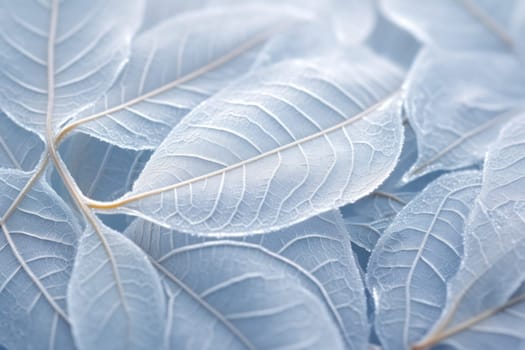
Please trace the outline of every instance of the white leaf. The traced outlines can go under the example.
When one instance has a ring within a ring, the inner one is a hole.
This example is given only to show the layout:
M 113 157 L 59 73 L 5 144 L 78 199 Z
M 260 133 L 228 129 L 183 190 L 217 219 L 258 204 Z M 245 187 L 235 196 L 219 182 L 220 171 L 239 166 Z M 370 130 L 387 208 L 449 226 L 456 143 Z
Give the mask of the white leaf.
M 434 328 L 417 346 L 421 348 L 441 342 L 448 344 L 457 349 L 492 348 L 522 349 L 525 343 L 525 319 L 523 315 L 525 308 L 525 290 L 522 286 L 525 282 L 525 274 L 523 268 L 525 264 L 525 185 L 525 120 L 521 114 L 514 119 L 502 131 L 496 143 L 491 146 L 488 151 L 483 174 L 482 188 L 466 227 L 465 248 L 464 259 L 456 276 L 450 281 L 447 289 L 448 299 L 440 321 Z
M 473 202 L 479 193 L 481 185 L 481 173 L 468 171 L 444 175 L 433 182 L 402 209 L 379 240 L 371 255 L 367 273 L 367 283 L 376 301 L 375 322 L 377 332 L 385 349 L 405 349 L 418 340 L 430 329 L 439 317 L 447 298 L 446 284 L 458 269 L 462 255 L 463 230 Z
M 202 349 L 213 348 L 213 344 L 224 344 L 225 348 L 243 349 L 297 348 L 304 349 L 344 349 L 344 344 L 334 319 L 323 300 L 317 285 L 296 265 L 257 245 L 239 242 L 218 241 L 188 245 L 172 251 L 161 258 L 159 262 L 169 279 L 165 279 L 169 311 L 166 336 L 168 348 L 177 346 L 188 349 L 198 348 Z
M 127 59 L 129 41 L 141 22 L 142 1 L 136 0 L 126 1 L 125 7 L 120 0 L 102 0 L 86 1 L 78 0 L 62 1 L 58 6 L 60 14 L 57 22 L 52 20 L 52 1 L 19 0 L 15 1 L 3 0 L 0 4 L 0 101 L 0 107 L 19 124 L 43 136 L 45 128 L 45 118 L 48 102 L 48 44 L 54 45 L 54 103 L 53 126 L 57 127 L 100 96 L 109 87 Z M 56 25 L 56 34 L 52 43 L 48 43 L 51 24 Z
M 39 181 L 30 189 L 28 195 L 15 207 L 13 212 L 7 216 L 13 201 L 29 179 L 30 174 L 14 169 L 0 169 L 0 321 L 0 343 L 10 349 L 70 349 L 74 347 L 70 329 L 66 301 L 66 292 L 75 255 L 77 237 L 81 230 L 73 213 L 45 182 Z
M 144 253 L 123 235 L 106 227 L 101 227 L 105 239 L 102 243 L 92 227 L 88 227 L 80 240 L 76 259 L 68 291 L 68 301 L 73 332 L 76 344 L 81 349 L 160 349 L 164 329 L 163 318 L 165 307 L 161 284 L 157 274 Z
M 523 108 L 523 101 L 525 97 L 525 75 L 521 64 L 511 56 L 499 54 L 483 53 L 470 53 L 456 54 L 427 49 L 421 53 L 411 70 L 405 84 L 405 107 L 407 116 L 416 134 L 418 142 L 418 159 L 405 177 L 405 182 L 436 170 L 452 170 L 474 165 L 482 160 L 488 147 L 497 136 L 498 131 L 515 113 L 515 109 Z
M 369 53 L 362 52 L 352 58 L 336 56 L 315 61 L 297 61 L 285 62 L 253 75 L 195 109 L 170 134 L 154 153 L 136 182 L 133 191 L 120 202 L 128 210 L 181 231 L 206 235 L 215 234 L 239 235 L 248 232 L 267 232 L 301 221 L 338 206 L 355 201 L 374 190 L 393 170 L 402 148 L 403 134 L 399 105 L 395 97 L 389 97 L 399 86 L 400 74 L 394 66 Z M 92 203 L 95 208 L 115 208 L 115 203 Z
M 91 122 L 81 125 L 79 129 L 105 141 L 125 148 L 140 149 L 151 149 L 156 147 L 179 121 L 185 115 L 199 104 L 233 81 L 238 79 L 251 70 L 269 40 L 296 27 L 306 17 L 278 7 L 251 5 L 233 9 L 222 7 L 184 14 L 162 23 L 138 36 L 132 45 L 130 59 L 122 74 L 109 91 L 102 96 L 96 104 L 79 115 L 77 119 L 96 117 Z
M 345 230 L 339 212 L 333 211 L 312 218 L 304 222 L 282 230 L 262 235 L 254 235 L 240 238 L 236 240 L 257 245 L 276 254 L 284 261 L 291 265 L 297 264 L 314 283 L 321 292 L 321 298 L 331 313 L 347 345 L 347 349 L 364 349 L 368 342 L 369 326 L 367 321 L 365 296 L 360 273 L 355 263 L 348 234 Z M 141 219 L 137 219 L 127 229 L 125 234 L 155 259 L 159 260 L 173 251 L 187 246 L 205 243 L 215 239 L 189 235 L 163 228 Z M 170 333 L 183 335 L 187 340 L 202 337 L 200 330 L 179 331 L 175 329 Z M 174 321 L 168 320 L 176 327 L 177 311 L 167 317 L 172 317 Z

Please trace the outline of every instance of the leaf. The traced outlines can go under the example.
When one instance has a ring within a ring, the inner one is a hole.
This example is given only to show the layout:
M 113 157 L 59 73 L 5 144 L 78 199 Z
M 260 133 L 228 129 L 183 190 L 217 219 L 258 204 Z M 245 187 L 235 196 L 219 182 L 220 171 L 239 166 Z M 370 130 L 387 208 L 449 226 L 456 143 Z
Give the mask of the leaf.
M 73 333 L 79 349 L 154 349 L 161 347 L 164 328 L 163 320 L 165 307 L 161 284 L 156 272 L 145 254 L 124 236 L 106 227 L 101 228 L 106 241 L 102 244 L 99 237 L 92 228 L 88 227 L 81 238 L 68 291 L 68 300 Z
M 26 171 L 34 170 L 44 150 L 44 145 L 38 136 L 26 130 L 12 122 L 6 115 L 0 112 L 0 129 L 2 132 L 0 135 L 0 168 L 11 168 Z
M 129 41 L 140 23 L 142 8 L 142 2 L 138 0 L 127 1 L 124 7 L 119 0 L 72 1 L 60 2 L 60 16 L 55 24 L 51 17 L 52 0 L 40 1 L 23 0 L 17 1 L 3 0 L 0 7 L 0 67 L 0 107 L 16 122 L 43 137 L 45 130 L 45 117 L 48 106 L 48 48 L 49 30 L 52 24 L 56 31 L 53 53 L 54 63 L 54 103 L 53 124 L 56 128 L 98 98 L 111 84 L 121 69 L 126 60 Z
M 164 138 L 186 113 L 221 89 L 251 70 L 269 40 L 305 20 L 306 16 L 274 7 L 264 6 L 240 6 L 235 8 L 222 7 L 187 13 L 164 22 L 138 36 L 133 43 L 129 62 L 121 75 L 110 90 L 102 96 L 93 106 L 77 116 L 77 121 L 81 121 L 79 130 L 122 148 L 139 149 L 152 149 L 159 145 Z
M 147 2 L 146 10 L 144 28 L 152 27 L 155 24 L 186 11 L 200 11 L 206 7 L 227 6 L 233 10 L 240 5 L 251 4 L 261 4 L 267 7 L 278 4 L 281 9 L 288 9 L 296 12 L 305 10 L 314 14 L 321 20 L 327 23 L 335 34 L 339 41 L 347 45 L 355 45 L 361 43 L 369 34 L 373 29 L 376 20 L 374 5 L 373 1 L 367 0 L 330 0 L 322 2 L 314 0 L 272 0 L 268 1 L 254 0 L 196 0 L 189 2 L 178 2 L 167 0 L 151 0 Z
M 418 142 L 418 159 L 404 179 L 408 181 L 436 170 L 453 170 L 471 166 L 481 161 L 489 145 L 497 136 L 499 130 L 518 110 L 523 108 L 523 100 L 525 96 L 525 75 L 519 62 L 507 55 L 485 53 L 459 54 L 449 53 L 432 50 L 426 50 L 420 54 L 406 80 L 404 102 L 407 116 L 416 134 Z
M 296 266 L 310 281 L 309 285 L 314 283 L 322 300 L 328 308 L 338 327 L 338 331 L 344 338 L 348 349 L 365 349 L 368 341 L 368 328 L 364 290 L 360 274 L 352 255 L 348 233 L 344 229 L 340 215 L 336 210 L 312 218 L 304 222 L 279 231 L 267 234 L 242 237 L 235 240 L 258 246 L 274 254 L 276 258 L 291 266 Z M 166 229 L 143 220 L 137 219 L 127 229 L 125 234 L 158 261 L 172 252 L 187 247 L 215 241 L 214 239 L 188 235 Z M 185 330 L 184 337 L 188 339 L 199 339 L 201 332 Z
M 523 270 L 525 255 L 525 241 L 523 233 L 525 228 L 525 194 L 523 190 L 525 183 L 525 121 L 522 114 L 511 121 L 502 131 L 497 141 L 490 147 L 486 158 L 481 192 L 466 226 L 464 259 L 456 276 L 449 282 L 447 290 L 449 297 L 439 323 L 413 348 L 420 349 L 442 342 L 450 345 L 457 349 L 466 349 L 486 347 L 522 348 L 525 341 L 524 335 L 525 325 L 523 315 L 525 296 L 522 286 L 525 281 Z
M 427 44 L 454 51 L 469 50 L 488 50 L 493 51 L 514 49 L 514 40 L 518 41 L 519 37 L 513 38 L 509 32 L 509 25 L 511 17 L 515 10 L 519 0 L 511 0 L 503 2 L 488 0 L 431 0 L 423 2 L 415 0 L 381 0 L 381 6 L 384 14 L 403 27 L 414 34 L 417 38 Z
M 46 142 L 45 155 L 31 176 L 23 178 L 25 183 L 18 185 L 8 204 L 12 207 L 4 214 L 3 221 L 8 221 L 25 198 L 30 198 L 36 182 L 46 169 L 48 162 L 52 161 L 69 195 L 88 226 L 79 247 L 80 254 L 77 258 L 68 290 L 68 303 L 76 346 L 85 349 L 95 344 L 112 349 L 122 347 L 128 349 L 147 347 L 149 327 L 162 325 L 162 293 L 158 276 L 139 249 L 109 229 L 102 231 L 97 217 L 86 207 L 85 200 L 57 152 L 58 141 L 55 130 L 62 127 L 61 123 L 72 116 L 103 91 L 100 87 L 108 88 L 127 57 L 127 45 L 139 21 L 142 7 L 140 2 L 130 2 L 124 10 L 116 2 L 92 3 L 88 9 L 80 2 L 61 2 L 55 0 L 50 3 L 27 4 L 21 1 L 22 9 L 16 5 L 4 3 L 0 14 L 18 22 L 18 29 L 3 33 L 3 39 L 19 40 L 22 32 L 31 28 L 33 35 L 40 35 L 46 40 L 34 41 L 35 47 L 42 58 L 38 58 L 38 68 L 32 73 L 27 66 L 24 74 L 44 85 L 38 99 L 14 84 L 3 86 L 13 97 L 12 102 L 29 106 L 34 113 L 25 115 L 31 123 L 26 123 L 16 116 L 12 118 L 29 129 L 34 128 Z M 158 295 L 148 295 L 149 304 L 145 308 L 142 301 L 132 299 L 139 294 L 135 290 L 150 291 L 134 281 L 120 279 L 120 275 L 138 268 L 150 273 L 145 282 L 149 284 L 150 290 L 157 287 Z M 24 67 L 19 46 L 13 46 L 6 56 L 1 56 L 2 77 L 11 76 L 12 70 Z M 104 339 L 99 338 L 102 334 L 85 334 L 86 330 L 96 329 L 106 323 L 110 325 Z M 43 320 L 51 324 L 49 344 L 41 345 L 54 347 L 53 338 L 57 329 L 57 321 Z M 89 303 L 77 305 L 92 300 L 105 307 L 109 301 L 113 308 L 90 310 Z M 28 235 L 37 237 L 38 227 L 34 222 L 28 222 Z M 105 273 L 94 277 L 88 275 L 93 271 L 85 271 L 92 266 L 100 267 Z M 35 212 L 45 212 L 49 205 L 38 203 L 31 209 Z M 109 299 L 102 301 L 96 299 L 100 290 L 111 293 Z M 7 243 L 4 247 L 16 248 L 4 231 Z M 79 285 L 90 293 L 87 297 L 76 289 Z M 72 344 L 58 344 L 59 348 L 73 348 Z M 162 333 L 162 328 L 156 328 L 153 337 Z M 91 260 L 86 263 L 82 258 L 90 254 Z M 118 242 L 123 241 L 129 245 L 127 250 Z M 59 296 L 65 304 L 65 290 Z M 92 250 L 87 253 L 85 245 L 89 243 Z M 12 58 L 21 58 L 17 64 L 12 63 Z M 39 252 L 39 247 L 34 245 L 35 255 Z M 23 295 L 24 285 L 17 291 Z M 116 315 L 121 318 L 110 319 Z M 7 113 L 12 116 L 12 110 Z
M 229 348 L 266 348 L 295 347 L 307 349 L 327 348 L 340 349 L 344 348 L 340 333 L 328 308 L 322 304 L 318 286 L 296 265 L 257 245 L 247 243 L 227 241 L 218 241 L 193 244 L 178 248 L 163 256 L 158 261 L 168 278 L 165 284 L 168 301 L 167 338 L 167 346 L 172 347 L 177 344 L 186 348 L 206 348 L 213 344 L 224 344 Z M 213 326 L 213 331 L 208 330 Z
M 121 206 L 135 214 L 169 226 L 174 229 L 204 235 L 256 233 L 276 230 L 361 198 L 379 185 L 395 167 L 403 141 L 399 104 L 389 96 L 399 84 L 399 72 L 394 66 L 368 53 L 362 52 L 351 59 L 334 57 L 312 62 L 293 61 L 277 65 L 254 75 L 196 108 L 174 129 L 154 153 L 134 185 L 133 191 L 118 201 L 105 203 L 89 202 L 93 208 L 114 209 Z
M 376 301 L 376 331 L 385 349 L 404 349 L 422 337 L 438 318 L 447 298 L 446 284 L 458 269 L 463 250 L 462 244 L 465 221 L 471 209 L 471 205 L 479 193 L 481 180 L 481 173 L 468 171 L 443 175 L 433 182 L 402 209 L 379 240 L 370 258 L 367 275 L 367 284 Z
M 44 181 L 38 181 L 31 189 L 26 197 L 11 210 L 13 200 L 28 180 L 31 174 L 15 169 L 0 169 L 0 266 L 0 343 L 10 349 L 70 349 L 74 347 L 71 335 L 66 300 L 66 291 L 75 254 L 77 237 L 80 233 L 80 227 L 73 213 Z

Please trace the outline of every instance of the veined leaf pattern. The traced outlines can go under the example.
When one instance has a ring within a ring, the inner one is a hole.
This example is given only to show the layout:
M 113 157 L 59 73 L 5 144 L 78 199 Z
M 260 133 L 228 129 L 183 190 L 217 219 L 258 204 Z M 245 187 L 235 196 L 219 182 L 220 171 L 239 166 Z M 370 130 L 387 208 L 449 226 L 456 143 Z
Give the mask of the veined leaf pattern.
M 501 127 L 524 108 L 523 101 L 525 94 L 525 75 L 518 60 L 509 55 L 490 53 L 452 53 L 428 49 L 421 52 L 406 80 L 404 101 L 407 117 L 417 136 L 418 148 L 418 157 L 414 165 L 405 176 L 405 182 L 437 170 L 452 170 L 472 166 L 482 160 L 489 145 L 496 137 Z M 462 78 L 451 82 L 451 77 L 461 74 Z M 487 65 L 494 68 L 487 71 Z
M 523 270 L 525 242 L 523 231 L 525 224 L 525 194 L 521 189 L 525 181 L 525 123 L 522 115 L 514 119 L 501 133 L 498 140 L 489 148 L 484 169 L 481 192 L 468 221 L 465 233 L 465 257 L 457 274 L 448 284 L 447 292 L 450 296 L 440 321 L 428 335 L 416 345 L 417 349 L 441 342 L 449 344 L 457 349 L 502 346 L 510 348 L 522 348 L 525 343 L 522 331 L 524 329 L 523 314 L 525 297 L 522 286 L 525 281 Z
M 200 0 L 189 2 L 158 0 L 107 1 L 55 0 L 0 0 L 0 349 L 353 349 L 428 349 L 525 348 L 524 208 L 525 148 L 523 49 L 523 1 L 453 0 L 323 1 Z
M 481 185 L 481 174 L 477 172 L 462 172 L 444 175 L 433 182 L 418 195 L 398 214 L 379 241 L 371 256 L 367 273 L 367 284 L 377 301 L 376 310 L 376 331 L 387 349 L 396 349 L 405 348 L 422 337 L 433 325 L 438 318 L 447 298 L 446 284 L 458 269 L 463 252 L 463 230 L 473 202 L 479 193 Z
M 402 124 L 397 94 L 400 74 L 396 67 L 368 52 L 362 52 L 350 59 L 352 63 L 345 66 L 343 57 L 337 56 L 318 61 L 294 61 L 278 64 L 252 76 L 221 93 L 192 111 L 167 137 L 154 153 L 136 182 L 132 192 L 119 201 L 106 203 L 92 202 L 91 207 L 112 209 L 121 205 L 136 214 L 179 230 L 199 234 L 226 234 L 235 235 L 275 230 L 346 203 L 355 201 L 374 190 L 394 168 L 403 144 Z M 346 71 L 342 79 L 330 70 L 335 66 Z M 373 72 L 365 63 L 375 62 Z M 234 127 L 243 124 L 244 131 Z
M 330 314 L 349 349 L 359 349 L 367 346 L 369 327 L 366 321 L 365 300 L 364 291 L 357 266 L 351 251 L 350 237 L 346 231 L 340 213 L 336 210 L 312 218 L 306 221 L 282 230 L 270 233 L 236 238 L 235 241 L 249 243 L 246 249 L 260 246 L 268 255 L 292 268 L 307 281 L 307 285 L 327 303 Z M 165 258 L 186 247 L 197 247 L 209 242 L 217 242 L 217 239 L 194 236 L 172 231 L 143 220 L 138 219 L 126 229 L 125 234 L 147 252 L 159 263 L 170 260 Z M 179 333 L 175 328 L 171 333 L 178 334 L 188 342 L 192 339 L 201 337 L 200 331 L 189 329 Z M 185 292 L 195 299 L 192 289 Z M 201 309 L 207 309 L 209 305 L 202 305 Z M 177 317 L 175 312 L 168 317 Z M 236 333 L 234 329 L 227 333 Z M 214 317 L 222 318 L 222 314 Z
M 11 205 L 31 175 L 18 169 L 0 169 L 0 224 L 1 228 L 0 243 L 0 262 L 2 269 L 0 276 L 0 343 L 10 348 L 26 349 L 73 348 L 66 297 L 67 290 L 76 250 L 76 244 L 81 232 L 81 228 L 73 212 L 44 181 L 38 181 L 29 191 L 28 195 L 14 207 Z

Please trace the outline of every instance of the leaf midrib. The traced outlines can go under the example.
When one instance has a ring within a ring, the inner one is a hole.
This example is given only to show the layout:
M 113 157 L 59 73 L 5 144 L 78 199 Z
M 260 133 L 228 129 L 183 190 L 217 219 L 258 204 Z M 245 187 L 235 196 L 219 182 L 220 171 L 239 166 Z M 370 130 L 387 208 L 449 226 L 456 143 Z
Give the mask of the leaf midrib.
M 280 154 L 284 151 L 294 147 L 327 135 L 340 130 L 366 117 L 370 114 L 378 110 L 379 108 L 392 102 L 401 94 L 401 89 L 397 90 L 360 113 L 344 121 L 325 129 L 292 142 L 273 149 L 253 157 L 209 173 L 205 174 L 183 181 L 136 194 L 132 194 L 126 197 L 112 201 L 105 202 L 87 199 L 87 205 L 93 209 L 106 210 L 116 209 L 125 205 L 142 199 L 196 183 L 202 180 L 205 180 L 218 175 L 224 175 L 229 172 L 273 155 Z

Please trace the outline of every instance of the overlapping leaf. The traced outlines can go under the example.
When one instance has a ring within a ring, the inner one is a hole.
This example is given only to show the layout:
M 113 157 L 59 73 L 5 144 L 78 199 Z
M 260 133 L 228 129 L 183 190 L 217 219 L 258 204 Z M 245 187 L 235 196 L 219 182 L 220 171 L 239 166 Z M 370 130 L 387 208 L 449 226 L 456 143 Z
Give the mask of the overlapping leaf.
M 336 210 L 313 218 L 304 222 L 282 230 L 262 235 L 254 235 L 236 239 L 236 241 L 249 243 L 251 248 L 259 247 L 273 258 L 290 266 L 309 281 L 307 285 L 311 287 L 330 312 L 348 349 L 365 349 L 368 339 L 368 329 L 364 291 L 357 267 L 353 258 L 348 234 L 345 230 L 340 215 Z M 181 250 L 185 247 L 194 247 L 215 241 L 214 239 L 192 236 L 169 230 L 143 220 L 136 220 L 126 231 L 126 235 L 141 247 L 157 261 L 161 262 L 173 252 Z M 171 333 L 176 334 L 187 343 L 191 343 L 191 339 L 203 338 L 202 329 L 186 329 L 177 331 L 175 328 Z M 177 273 L 172 271 L 171 265 L 166 266 L 177 278 Z M 169 314 L 169 318 L 177 318 L 176 313 Z M 183 292 L 196 299 L 188 290 Z M 210 315 L 219 319 L 225 315 Z M 208 307 L 203 300 L 202 310 Z M 246 333 L 247 342 L 252 338 Z M 176 322 L 168 319 L 168 323 Z M 232 329 L 226 331 L 233 333 Z
M 157 274 L 147 257 L 139 248 L 121 234 L 103 226 L 100 229 L 106 239 L 102 242 L 92 227 L 88 228 L 81 238 L 68 292 L 68 300 L 75 342 L 79 349 L 148 349 L 161 347 L 164 330 L 164 298 Z
M 464 226 L 472 205 L 480 190 L 481 176 L 480 172 L 461 172 L 444 175 L 433 182 L 410 202 L 396 217 L 379 241 L 371 256 L 367 273 L 368 286 L 376 299 L 376 331 L 386 349 L 401 349 L 420 339 L 438 318 L 447 298 L 446 284 L 458 269 L 463 250 L 462 244 Z
M 77 119 L 87 118 L 93 121 L 80 126 L 81 130 L 105 141 L 125 148 L 138 149 L 151 149 L 157 146 L 186 113 L 221 89 L 251 70 L 270 38 L 291 30 L 308 16 L 274 7 L 257 5 L 257 6 L 222 7 L 187 13 L 164 22 L 141 34 L 135 39 L 131 48 L 130 60 L 122 74 L 110 90 L 106 93 L 92 106 L 79 115 Z
M 25 127 L 43 136 L 45 128 L 45 117 L 48 106 L 48 54 L 50 42 L 50 28 L 55 29 L 53 48 L 54 72 L 54 102 L 53 125 L 56 128 L 98 98 L 113 82 L 126 60 L 130 39 L 140 24 L 143 8 L 141 0 L 129 0 L 124 7 L 119 0 L 98 0 L 86 2 L 80 0 L 61 2 L 59 18 L 53 19 L 53 0 L 40 1 L 26 0 L 15 1 L 3 0 L 0 7 L 0 81 L 0 107 L 12 118 Z
M 284 62 L 253 75 L 198 107 L 176 127 L 154 153 L 136 182 L 133 191 L 121 201 L 109 203 L 91 203 L 92 207 L 112 209 L 121 206 L 135 213 L 179 230 L 199 234 L 227 234 L 234 235 L 275 230 L 360 198 L 378 186 L 394 168 L 403 143 L 402 125 L 398 100 L 390 95 L 399 87 L 400 75 L 396 67 L 367 52 L 358 52 L 352 57 L 335 56 L 318 60 Z
M 190 2 L 156 1 L 0 0 L 0 293 L 0 349 L 289 348 L 326 349 L 408 348 L 421 349 L 435 346 L 460 349 L 525 348 L 525 235 L 524 161 L 525 123 L 521 113 L 525 91 L 522 57 L 523 2 L 457 1 L 384 0 L 377 23 L 372 1 L 279 1 L 199 0 Z M 445 174 L 416 196 L 435 175 L 465 167 L 484 167 L 481 195 L 478 171 Z M 404 179 L 417 179 L 405 185 L 398 183 L 414 160 L 418 140 L 418 161 Z M 411 70 L 402 91 L 403 72 L 379 54 Z M 345 210 L 348 233 L 336 208 L 351 203 Z M 371 293 L 365 292 L 361 281 L 366 271 Z M 414 127 L 415 136 L 408 127 L 403 153 L 403 124 Z M 429 45 L 414 63 L 420 43 Z M 376 53 L 352 45 L 360 43 L 372 48 Z M 401 100 L 409 120 L 402 121 Z M 501 127 L 508 126 L 491 147 Z M 488 148 L 485 165 L 480 163 Z
M 449 53 L 433 50 L 426 50 L 420 54 L 407 78 L 405 85 L 406 93 L 404 102 L 408 119 L 416 134 L 418 143 L 418 159 L 406 176 L 407 181 L 436 170 L 448 170 L 471 166 L 481 161 L 489 145 L 497 136 L 498 131 L 518 110 L 523 108 L 523 102 L 525 95 L 525 75 L 520 63 L 511 56 L 500 54 L 474 53 Z
M 28 180 L 31 174 L 13 169 L 0 169 L 0 268 L 0 343 L 11 349 L 55 349 L 74 348 L 70 330 L 66 293 L 75 255 L 76 245 L 81 229 L 75 216 L 62 200 L 43 180 L 35 184 L 24 199 L 14 207 L 14 211 L 10 209 L 16 197 Z
M 525 345 L 523 310 L 525 298 L 522 286 L 525 280 L 523 269 L 525 258 L 525 194 L 523 190 L 525 183 L 525 123 L 522 114 L 511 122 L 502 132 L 497 142 L 490 148 L 486 159 L 481 192 L 466 227 L 465 248 L 465 257 L 457 274 L 449 283 L 447 290 L 449 298 L 440 323 L 416 346 L 420 348 L 441 342 L 458 349 L 506 347 L 520 349 Z

